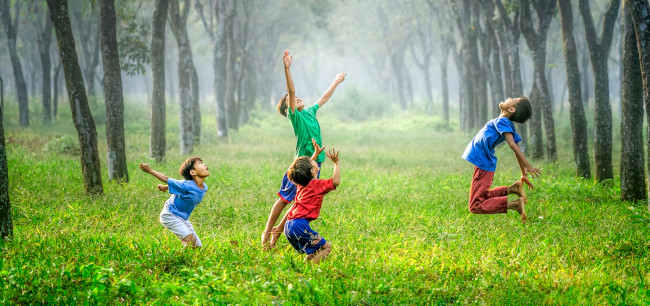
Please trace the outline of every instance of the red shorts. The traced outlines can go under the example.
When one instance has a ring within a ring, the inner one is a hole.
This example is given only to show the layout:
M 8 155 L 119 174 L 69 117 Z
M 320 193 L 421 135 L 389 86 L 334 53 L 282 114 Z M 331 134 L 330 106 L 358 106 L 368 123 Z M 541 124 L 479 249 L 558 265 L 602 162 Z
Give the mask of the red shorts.
M 469 209 L 471 213 L 482 214 L 487 214 L 506 213 L 507 209 L 507 186 L 503 186 L 490 189 L 493 181 L 494 173 L 493 171 L 485 171 L 475 166 L 469 200 Z

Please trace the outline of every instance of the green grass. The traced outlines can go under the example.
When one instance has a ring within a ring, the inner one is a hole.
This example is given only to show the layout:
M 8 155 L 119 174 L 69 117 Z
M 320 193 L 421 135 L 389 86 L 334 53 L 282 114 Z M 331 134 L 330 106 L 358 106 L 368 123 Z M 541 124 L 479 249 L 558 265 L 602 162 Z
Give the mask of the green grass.
M 533 181 L 536 188 L 529 192 L 528 223 L 522 226 L 516 213 L 501 215 L 472 215 L 466 207 L 473 167 L 459 157 L 473 135 L 455 131 L 438 131 L 439 118 L 405 113 L 358 123 L 341 123 L 323 110 L 320 115 L 325 146 L 341 148 L 342 184 L 326 196 L 320 218 L 311 225 L 333 244 L 332 255 L 319 265 L 305 264 L 283 237 L 273 252 L 261 252 L 258 242 L 283 174 L 292 160 L 294 141 L 289 123 L 279 115 L 254 112 L 253 121 L 234 133 L 227 142 L 217 140 L 214 112 L 205 110 L 202 145 L 194 152 L 210 166 L 209 191 L 190 218 L 205 246 L 199 250 L 182 250 L 179 240 L 157 222 L 166 196 L 155 189 L 158 180 L 136 168 L 139 162 L 149 162 L 157 170 L 179 179 L 178 168 L 185 157 L 178 154 L 178 121 L 174 107 L 168 108 L 167 162 L 155 165 L 148 157 L 148 109 L 144 106 L 128 106 L 127 151 L 131 182 L 124 184 L 109 183 L 104 170 L 105 195 L 96 197 L 84 195 L 78 156 L 41 152 L 48 142 L 63 135 L 77 136 L 66 105 L 60 106 L 60 118 L 50 127 L 39 126 L 38 109 L 32 111 L 32 128 L 18 128 L 16 107 L 6 102 L 10 194 L 14 224 L 14 240 L 0 244 L 0 303 L 114 304 L 123 303 L 187 304 L 191 303 L 246 304 L 436 304 L 459 303 L 520 304 L 650 304 L 650 267 L 647 253 L 650 246 L 650 218 L 645 205 L 620 202 L 618 179 L 609 187 L 574 178 L 566 117 L 557 119 L 559 162 L 551 166 L 535 160 L 532 164 L 543 169 L 543 177 Z M 519 177 L 514 155 L 504 146 L 498 149 L 499 162 L 494 185 L 510 184 Z M 98 124 L 102 167 L 106 167 L 105 125 Z M 330 161 L 323 164 L 322 177 L 329 178 L 333 169 Z M 102 117 L 102 105 L 93 106 L 94 115 Z M 615 147 L 616 161 L 621 151 Z

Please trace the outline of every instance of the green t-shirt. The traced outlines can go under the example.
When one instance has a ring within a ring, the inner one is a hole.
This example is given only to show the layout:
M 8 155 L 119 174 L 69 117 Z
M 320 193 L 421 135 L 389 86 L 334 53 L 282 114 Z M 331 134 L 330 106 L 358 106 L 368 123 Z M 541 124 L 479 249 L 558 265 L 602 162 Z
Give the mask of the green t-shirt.
M 300 111 L 293 112 L 290 107 L 287 110 L 287 116 L 290 120 L 297 140 L 295 158 L 302 156 L 306 156 L 311 157 L 314 152 L 314 148 L 311 139 L 315 139 L 318 144 L 322 147 L 321 133 L 319 124 L 316 115 L 319 105 L 315 104 Z M 318 157 L 316 161 L 322 163 L 325 159 L 325 155 L 323 151 Z

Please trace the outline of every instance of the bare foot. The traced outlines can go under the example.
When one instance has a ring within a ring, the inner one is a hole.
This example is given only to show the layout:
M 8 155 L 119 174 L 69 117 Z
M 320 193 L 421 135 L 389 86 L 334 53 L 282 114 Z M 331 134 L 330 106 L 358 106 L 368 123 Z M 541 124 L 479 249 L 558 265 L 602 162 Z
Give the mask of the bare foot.
M 525 211 L 524 206 L 525 202 L 523 198 L 517 198 L 519 199 L 513 201 L 509 201 L 508 204 L 507 208 L 509 209 L 513 209 L 519 212 L 521 216 L 522 223 L 526 223 L 527 215 Z
M 508 186 L 507 191 L 508 194 L 516 194 L 521 198 L 523 198 L 525 204 L 526 202 L 527 204 L 527 198 L 526 194 L 525 189 L 522 182 L 518 181 L 512 184 L 513 185 Z
M 271 233 L 269 232 L 265 231 L 262 233 L 261 242 L 261 243 L 263 250 L 269 250 L 270 248 L 269 239 L 270 241 Z

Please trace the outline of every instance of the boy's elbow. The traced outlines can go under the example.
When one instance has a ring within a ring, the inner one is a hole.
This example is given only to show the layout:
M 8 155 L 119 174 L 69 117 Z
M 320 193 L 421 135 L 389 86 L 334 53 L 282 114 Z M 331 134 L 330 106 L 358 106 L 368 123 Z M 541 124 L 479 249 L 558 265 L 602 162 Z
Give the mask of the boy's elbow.
M 336 180 L 337 179 L 333 179 L 332 182 L 333 186 L 336 187 L 339 185 L 340 185 L 340 179 Z

